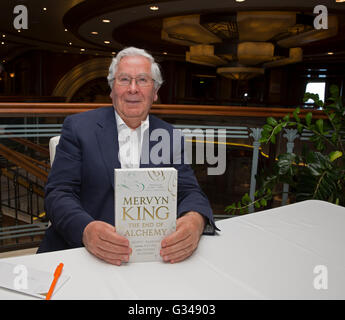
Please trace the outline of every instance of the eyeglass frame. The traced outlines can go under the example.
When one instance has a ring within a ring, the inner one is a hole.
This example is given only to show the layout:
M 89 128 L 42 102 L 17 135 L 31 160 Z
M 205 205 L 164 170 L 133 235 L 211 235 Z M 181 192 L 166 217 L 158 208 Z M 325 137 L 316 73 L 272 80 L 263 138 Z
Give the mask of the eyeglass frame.
M 154 83 L 157 81 L 150 76 L 146 74 L 142 74 L 135 77 L 133 77 L 127 74 L 120 74 L 119 76 L 128 76 L 128 77 L 130 80 L 131 81 L 127 84 L 120 84 L 118 81 L 118 79 L 116 75 L 114 78 L 113 76 L 112 80 L 116 81 L 114 82 L 120 86 L 124 86 L 122 87 L 128 86 L 132 84 L 132 80 L 134 79 L 137 86 L 142 87 L 149 87 L 150 85 L 151 84 L 146 85 L 142 85 L 138 84 L 138 79 L 140 76 L 144 76 L 148 78 Z

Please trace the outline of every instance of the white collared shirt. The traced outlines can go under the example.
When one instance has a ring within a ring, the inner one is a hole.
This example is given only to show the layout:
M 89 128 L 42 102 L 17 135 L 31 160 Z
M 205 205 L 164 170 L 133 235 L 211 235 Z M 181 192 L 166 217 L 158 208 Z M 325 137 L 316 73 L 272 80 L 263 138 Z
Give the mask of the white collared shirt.
M 121 168 L 140 168 L 140 158 L 144 133 L 149 127 L 149 117 L 147 116 L 145 120 L 141 122 L 141 124 L 138 128 L 134 129 L 129 128 L 123 120 L 118 114 L 115 109 L 115 115 L 118 133 L 119 153 L 119 159 L 121 164 Z

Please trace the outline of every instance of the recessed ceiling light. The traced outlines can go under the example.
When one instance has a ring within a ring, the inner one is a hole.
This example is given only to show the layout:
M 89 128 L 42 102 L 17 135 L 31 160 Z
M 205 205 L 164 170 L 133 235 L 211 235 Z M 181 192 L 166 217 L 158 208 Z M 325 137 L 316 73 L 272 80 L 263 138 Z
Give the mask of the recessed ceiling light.
M 43 11 L 47 11 L 47 8 L 45 7 L 44 6 Z
M 1 42 L 1 45 L 4 45 L 5 43 L 6 42 Z
M 117 52 L 112 52 L 112 55 L 115 55 L 116 53 Z
M 244 2 L 246 0 L 234 0 L 237 2 Z
M 110 41 L 106 41 L 108 40 L 104 41 L 105 44 L 110 44 Z
M 80 51 L 84 52 L 86 50 L 83 48 L 81 48 Z
M 64 29 L 65 32 L 69 31 L 67 30 L 69 29 Z
M 335 52 L 329 52 L 326 54 L 331 55 L 335 54 L 333 53 Z
M 164 55 L 167 55 L 167 52 L 163 52 Z
M 9 73 L 10 78 L 14 78 L 15 77 L 15 73 Z
M 155 11 L 159 10 L 159 7 L 154 5 L 152 6 L 150 6 L 150 10 Z
M 108 19 L 103 19 L 102 22 L 105 23 L 109 23 L 112 21 Z
M 2 34 L 2 37 L 5 38 L 7 36 L 4 34 Z
M 20 31 L 22 30 L 18 29 L 18 33 L 22 32 Z
M 72 44 L 72 42 L 69 42 L 70 47 Z
M 98 35 L 98 32 L 96 31 L 92 31 L 91 34 L 96 35 Z

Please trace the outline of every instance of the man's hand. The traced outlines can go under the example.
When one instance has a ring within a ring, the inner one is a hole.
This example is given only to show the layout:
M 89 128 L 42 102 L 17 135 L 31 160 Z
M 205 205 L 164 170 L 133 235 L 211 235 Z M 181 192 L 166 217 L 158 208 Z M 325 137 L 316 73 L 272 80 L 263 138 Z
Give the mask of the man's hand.
M 161 246 L 162 246 L 160 253 L 164 261 L 172 263 L 180 262 L 190 256 L 194 251 L 197 248 L 199 240 L 204 228 L 205 222 L 204 217 L 200 214 L 194 211 L 190 211 L 181 217 L 177 219 L 176 226 L 176 231 L 162 240 Z
M 109 263 L 120 266 L 122 262 L 128 262 L 129 258 L 129 254 L 131 254 L 132 250 L 129 246 L 129 241 L 124 237 L 116 233 L 115 227 L 109 224 L 102 221 L 93 221 L 86 226 L 83 233 L 83 238 L 82 240 L 87 250 L 93 254 L 97 257 Z

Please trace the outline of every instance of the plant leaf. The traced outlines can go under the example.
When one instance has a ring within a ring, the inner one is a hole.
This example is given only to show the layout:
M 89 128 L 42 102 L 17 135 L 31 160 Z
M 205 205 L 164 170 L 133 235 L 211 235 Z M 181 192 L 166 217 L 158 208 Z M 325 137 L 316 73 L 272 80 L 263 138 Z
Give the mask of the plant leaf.
M 318 119 L 315 124 L 316 124 L 316 126 L 318 130 L 322 135 L 323 133 L 323 119 Z
M 334 151 L 330 153 L 329 156 L 330 161 L 332 162 L 341 157 L 343 156 L 341 155 L 343 155 L 341 151 Z
M 267 119 L 267 123 L 271 126 L 274 127 L 279 123 L 272 117 L 268 117 Z
M 251 203 L 252 201 L 247 192 L 242 198 L 242 199 L 241 201 L 243 205 L 247 205 Z
M 276 139 L 275 135 L 272 135 L 271 138 L 271 143 L 275 144 L 276 140 Z
M 308 112 L 305 118 L 306 120 L 307 125 L 310 126 L 311 124 L 312 117 L 312 113 L 310 112 Z
M 266 131 L 270 132 L 274 129 L 273 128 L 271 125 L 267 124 L 266 123 L 263 127 L 264 131 Z
M 236 206 L 234 202 L 233 204 L 230 205 L 225 208 L 224 211 L 227 213 L 231 213 L 236 210 Z
M 300 109 L 298 106 L 293 112 L 293 116 L 297 122 L 300 122 L 300 119 L 298 115 L 300 113 Z
M 267 207 L 267 202 L 265 198 L 262 198 L 260 201 L 261 206 L 265 207 L 266 205 Z

